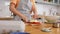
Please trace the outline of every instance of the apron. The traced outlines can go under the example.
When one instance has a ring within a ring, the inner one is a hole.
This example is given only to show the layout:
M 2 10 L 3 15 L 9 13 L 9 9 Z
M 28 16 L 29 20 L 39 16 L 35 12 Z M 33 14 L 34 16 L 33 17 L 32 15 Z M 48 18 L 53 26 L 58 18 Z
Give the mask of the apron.
M 31 4 L 30 0 L 20 0 L 20 3 L 19 3 L 17 8 L 16 9 L 20 12 L 27 17 L 28 17 L 28 20 L 32 19 L 31 18 L 30 12 L 32 7 L 32 2 Z M 23 32 L 24 32 L 25 28 L 25 25 L 23 21 L 21 21 L 21 17 L 17 16 L 16 17 L 15 15 L 14 20 L 20 21 L 21 25 L 20 23 L 20 31 Z
M 28 17 L 28 20 L 32 19 L 31 18 L 30 12 L 32 7 L 32 4 L 30 0 L 20 0 L 20 1 L 17 8 L 16 9 L 21 13 L 27 17 Z M 14 19 L 17 20 L 21 21 L 21 17 L 17 16 L 16 15 Z

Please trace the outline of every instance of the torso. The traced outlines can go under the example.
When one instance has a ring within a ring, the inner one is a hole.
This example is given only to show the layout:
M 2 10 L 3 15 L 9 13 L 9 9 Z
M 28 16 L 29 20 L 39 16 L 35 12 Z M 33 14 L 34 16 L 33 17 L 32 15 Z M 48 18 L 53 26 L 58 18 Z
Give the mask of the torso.
M 31 0 L 19 0 L 18 7 L 16 9 L 20 12 L 26 16 L 30 19 L 31 17 L 30 13 L 32 6 L 32 4 Z
M 32 7 L 32 4 L 30 0 L 20 0 L 18 4 L 17 10 L 22 11 L 30 11 Z

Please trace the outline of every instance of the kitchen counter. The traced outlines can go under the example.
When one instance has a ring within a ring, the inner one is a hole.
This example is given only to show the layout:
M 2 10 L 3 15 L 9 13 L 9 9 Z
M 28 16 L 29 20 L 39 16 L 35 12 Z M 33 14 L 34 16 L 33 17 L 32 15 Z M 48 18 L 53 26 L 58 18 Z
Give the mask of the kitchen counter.
M 0 17 L 0 20 L 13 20 L 14 17 L 12 16 L 8 16 L 4 17 Z
M 51 30 L 53 31 L 49 32 L 45 32 L 41 31 L 42 27 L 42 25 L 36 26 L 32 26 L 26 25 L 26 32 L 30 32 L 32 34 L 59 34 L 60 32 L 60 28 L 54 28 L 53 29 L 52 24 L 46 24 L 45 28 L 46 27 L 52 27 Z

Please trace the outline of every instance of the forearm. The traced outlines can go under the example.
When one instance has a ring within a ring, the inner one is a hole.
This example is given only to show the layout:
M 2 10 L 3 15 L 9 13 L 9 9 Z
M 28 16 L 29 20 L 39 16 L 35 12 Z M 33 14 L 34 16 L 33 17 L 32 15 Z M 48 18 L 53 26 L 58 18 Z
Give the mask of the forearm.
M 35 4 L 35 0 L 31 0 L 32 4 L 32 12 L 35 14 L 37 14 L 37 12 Z
M 32 10 L 34 14 L 33 17 L 34 18 L 36 19 L 38 17 L 37 13 L 37 9 L 35 5 L 35 1 L 33 1 Z
M 24 18 L 25 16 L 23 14 L 16 10 L 16 9 L 13 5 L 11 6 L 10 7 L 11 12 L 12 12 L 17 15 L 23 19 L 26 19 Z
M 32 6 L 32 10 L 35 16 L 36 14 L 37 16 L 37 10 L 35 6 L 35 5 Z

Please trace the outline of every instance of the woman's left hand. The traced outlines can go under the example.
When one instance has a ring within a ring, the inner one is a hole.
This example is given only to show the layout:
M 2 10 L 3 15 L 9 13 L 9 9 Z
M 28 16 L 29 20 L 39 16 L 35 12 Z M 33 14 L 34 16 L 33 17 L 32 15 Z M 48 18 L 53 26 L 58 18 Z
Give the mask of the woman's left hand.
M 32 16 L 34 19 L 38 18 L 38 15 L 34 15 Z

